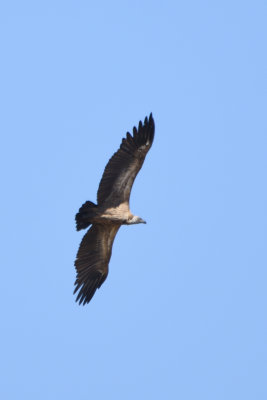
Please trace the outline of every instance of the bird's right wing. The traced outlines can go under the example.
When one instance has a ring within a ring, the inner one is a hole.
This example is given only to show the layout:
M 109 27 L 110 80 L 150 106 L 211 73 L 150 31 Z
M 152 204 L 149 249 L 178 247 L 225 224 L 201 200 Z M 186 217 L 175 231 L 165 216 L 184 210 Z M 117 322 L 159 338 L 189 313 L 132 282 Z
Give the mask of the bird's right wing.
M 108 197 L 110 206 L 116 207 L 118 205 L 124 202 L 129 202 L 129 198 L 132 186 L 137 174 L 142 166 L 147 153 L 152 145 L 154 137 L 155 126 L 152 114 L 150 114 L 149 118 L 145 118 L 145 123 L 139 122 L 138 129 L 134 126 L 132 135 L 128 132 L 125 139 L 123 139 L 119 149 L 111 158 L 106 166 L 101 180 L 99 186 L 97 196 L 98 204 L 103 203 Z
M 108 266 L 111 255 L 113 241 L 120 226 L 118 225 L 106 225 L 94 224 L 83 237 L 76 258 L 75 265 L 77 273 L 76 277 L 74 294 L 79 290 L 76 300 L 81 304 L 85 305 L 87 303 L 91 300 L 97 288 L 99 288 L 105 280 L 108 274 Z

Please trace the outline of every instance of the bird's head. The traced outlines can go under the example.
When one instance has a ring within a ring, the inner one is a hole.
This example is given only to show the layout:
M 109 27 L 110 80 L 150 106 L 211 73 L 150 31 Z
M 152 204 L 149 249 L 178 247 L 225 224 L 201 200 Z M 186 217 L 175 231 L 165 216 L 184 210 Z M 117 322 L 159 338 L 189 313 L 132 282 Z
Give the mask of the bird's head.
M 127 221 L 127 224 L 137 224 L 142 223 L 146 224 L 146 221 L 145 221 L 141 218 L 137 216 L 133 216 L 132 218 Z

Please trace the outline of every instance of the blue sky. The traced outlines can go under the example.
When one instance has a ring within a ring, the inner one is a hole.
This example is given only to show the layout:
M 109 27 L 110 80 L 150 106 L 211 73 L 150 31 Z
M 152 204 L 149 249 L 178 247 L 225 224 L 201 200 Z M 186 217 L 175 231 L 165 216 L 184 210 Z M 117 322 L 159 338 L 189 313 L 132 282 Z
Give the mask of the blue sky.
M 266 148 L 267 142 L 266 1 L 192 1 L 169 1 L 45 1 L 2 2 L 0 8 L 1 79 L 0 84 L 1 128 L 2 219 L 1 334 L 1 379 L 0 394 L 2 399 L 108 399 L 259 400 L 267 398 L 266 247 L 267 231 Z M 83 233 L 75 231 L 74 215 L 85 200 L 95 201 L 98 184 L 107 161 L 117 149 L 124 134 L 152 111 L 155 119 L 156 131 L 154 144 L 136 181 L 131 195 L 131 210 L 147 220 L 148 224 L 121 228 L 115 240 L 108 278 L 89 305 L 79 308 L 72 294 L 75 275 L 73 263 Z

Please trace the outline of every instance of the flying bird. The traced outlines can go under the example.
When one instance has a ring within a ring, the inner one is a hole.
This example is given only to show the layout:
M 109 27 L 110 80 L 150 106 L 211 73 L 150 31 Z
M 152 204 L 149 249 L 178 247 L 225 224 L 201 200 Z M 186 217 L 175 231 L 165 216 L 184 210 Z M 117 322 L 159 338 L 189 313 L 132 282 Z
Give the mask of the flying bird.
M 74 294 L 78 292 L 76 301 L 84 305 L 89 303 L 96 291 L 103 283 L 107 277 L 108 273 L 108 267 L 111 256 L 113 241 L 121 225 L 129 225 L 142 223 L 146 223 L 143 219 L 132 214 L 129 207 L 129 199 L 133 183 L 144 162 L 146 155 L 153 143 L 155 128 L 153 117 L 151 112 L 149 118 L 145 118 L 144 123 L 139 122 L 138 128 L 134 127 L 132 136 L 128 131 L 125 138 L 123 138 L 119 149 L 110 159 L 106 166 L 100 182 L 97 194 L 97 205 L 90 201 L 86 201 L 81 207 L 76 215 L 76 227 L 78 231 L 82 229 L 90 228 L 84 236 L 81 242 L 75 261 L 76 273 L 76 277 Z

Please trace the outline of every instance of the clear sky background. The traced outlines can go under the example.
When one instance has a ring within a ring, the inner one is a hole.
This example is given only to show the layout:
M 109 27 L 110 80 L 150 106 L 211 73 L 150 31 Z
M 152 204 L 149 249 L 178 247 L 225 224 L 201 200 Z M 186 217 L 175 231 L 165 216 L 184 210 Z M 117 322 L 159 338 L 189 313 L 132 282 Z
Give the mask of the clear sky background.
M 267 161 L 267 81 L 266 76 L 267 6 L 265 1 L 63 1 L 3 1 L 0 6 L 1 186 L 1 372 L 0 398 L 7 400 L 109 399 L 119 400 L 156 399 L 206 400 L 267 399 L 267 353 L 267 251 L 266 183 Z M 134 186 L 131 199 L 131 211 L 147 220 L 148 224 L 121 228 L 115 240 L 108 278 L 89 305 L 79 308 L 72 294 L 75 272 L 73 264 L 83 232 L 75 232 L 74 215 L 85 200 L 95 201 L 98 184 L 107 161 L 117 149 L 124 134 L 152 111 L 156 122 L 155 141 Z

